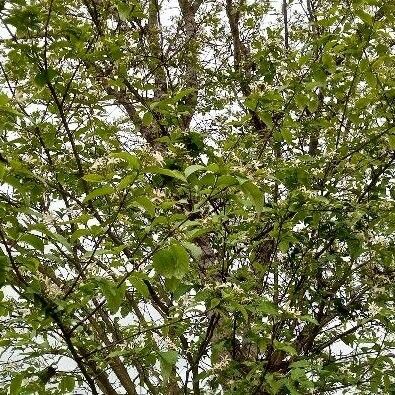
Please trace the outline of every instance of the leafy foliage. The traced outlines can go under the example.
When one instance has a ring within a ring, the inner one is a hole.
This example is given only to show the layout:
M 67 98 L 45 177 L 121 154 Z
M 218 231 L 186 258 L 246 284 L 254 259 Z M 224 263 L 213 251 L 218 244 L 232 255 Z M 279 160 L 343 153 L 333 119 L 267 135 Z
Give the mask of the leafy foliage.
M 284 1 L 280 10 L 266 1 L 142 0 L 121 1 L 97 0 L 8 0 L 1 3 L 0 184 L 0 394 L 142 394 L 392 394 L 395 390 L 394 348 L 395 200 L 394 47 L 395 4 L 378 0 Z

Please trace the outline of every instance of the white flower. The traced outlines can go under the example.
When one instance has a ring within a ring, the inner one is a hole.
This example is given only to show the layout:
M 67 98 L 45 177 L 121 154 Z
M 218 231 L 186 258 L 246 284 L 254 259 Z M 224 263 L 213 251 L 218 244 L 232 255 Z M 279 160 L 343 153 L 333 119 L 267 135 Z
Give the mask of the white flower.
M 91 170 L 95 170 L 100 168 L 104 166 L 105 164 L 105 158 L 97 158 L 91 166 Z
M 121 162 L 122 160 L 120 158 L 110 157 L 107 162 L 108 165 L 116 164 Z
M 30 155 L 26 155 L 24 159 L 25 162 L 28 163 L 32 164 L 36 163 L 36 159 Z
M 44 224 L 49 225 L 54 223 L 56 219 L 55 218 L 52 214 L 48 213 L 44 213 L 43 215 L 42 213 L 42 219 L 44 223 Z
M 191 301 L 191 296 L 187 294 L 183 294 L 179 300 L 180 304 L 183 305 L 188 305 Z
M 350 374 L 351 372 L 349 368 L 350 367 L 344 366 L 340 366 L 339 369 L 343 374 Z
M 168 349 L 171 349 L 176 350 L 177 348 L 176 344 L 169 338 L 165 338 L 164 341 Z
M 164 159 L 162 155 L 159 151 L 156 151 L 153 155 L 153 156 L 160 165 L 162 165 L 164 163 Z
M 379 312 L 381 309 L 375 302 L 371 302 L 368 307 L 369 314 L 372 316 L 374 316 L 379 313 Z
M 154 189 L 153 192 L 154 196 L 153 200 L 162 201 L 166 196 L 166 194 L 162 191 L 159 189 Z
M 324 359 L 322 358 L 317 358 L 315 362 L 316 362 L 316 364 L 320 366 L 323 365 L 324 361 Z
M 376 243 L 384 246 L 388 244 L 388 240 L 385 236 L 379 235 L 378 235 L 374 237 L 374 242 L 376 242 Z
M 222 357 L 222 359 L 215 364 L 213 365 L 213 369 L 216 370 L 221 370 L 225 368 L 226 368 L 230 361 L 230 360 L 229 356 L 226 355 Z
M 23 103 L 25 100 L 26 99 L 23 92 L 20 89 L 16 88 L 15 93 L 15 100 L 20 103 Z
M 372 293 L 376 295 L 378 295 L 382 294 L 386 292 L 385 288 L 377 286 L 376 284 L 372 289 Z
M 240 294 L 244 293 L 244 291 L 239 285 L 235 284 L 234 283 L 233 288 L 236 293 L 242 293 Z
M 288 301 L 284 304 L 283 309 L 284 311 L 291 315 L 295 317 L 295 318 L 301 316 L 301 311 L 294 308 L 290 306 L 290 302 Z

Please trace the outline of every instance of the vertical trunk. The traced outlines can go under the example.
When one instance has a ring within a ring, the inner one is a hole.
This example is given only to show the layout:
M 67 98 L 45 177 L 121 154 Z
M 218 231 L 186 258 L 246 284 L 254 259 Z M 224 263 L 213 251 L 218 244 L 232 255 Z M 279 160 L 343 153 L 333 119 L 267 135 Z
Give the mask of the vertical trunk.
M 157 99 L 166 94 L 168 89 L 163 50 L 161 38 L 162 33 L 160 23 L 160 8 L 157 0 L 150 0 L 148 14 L 149 17 L 148 22 L 148 35 L 149 47 L 152 59 L 154 59 L 154 64 L 152 68 L 153 71 L 155 88 L 154 97 Z
M 193 88 L 195 91 L 189 94 L 186 98 L 186 103 L 189 107 L 189 114 L 183 116 L 182 123 L 182 127 L 185 129 L 189 128 L 191 120 L 197 104 L 197 92 L 198 86 L 197 69 L 199 60 L 198 55 L 197 28 L 195 17 L 199 6 L 201 2 L 188 0 L 179 0 L 179 4 L 183 19 L 183 24 L 185 35 L 185 57 L 184 62 L 186 67 L 183 77 L 183 85 L 187 88 Z

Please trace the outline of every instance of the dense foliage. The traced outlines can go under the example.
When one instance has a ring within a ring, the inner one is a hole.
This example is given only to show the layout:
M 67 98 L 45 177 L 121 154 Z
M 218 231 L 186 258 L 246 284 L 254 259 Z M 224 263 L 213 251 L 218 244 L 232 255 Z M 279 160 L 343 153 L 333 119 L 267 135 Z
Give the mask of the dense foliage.
M 262 0 L 7 0 L 1 2 L 0 79 L 0 287 L 0 394 L 153 394 L 395 394 L 395 323 L 394 319 L 395 141 L 395 3 L 382 0 L 291 0 L 273 4 Z

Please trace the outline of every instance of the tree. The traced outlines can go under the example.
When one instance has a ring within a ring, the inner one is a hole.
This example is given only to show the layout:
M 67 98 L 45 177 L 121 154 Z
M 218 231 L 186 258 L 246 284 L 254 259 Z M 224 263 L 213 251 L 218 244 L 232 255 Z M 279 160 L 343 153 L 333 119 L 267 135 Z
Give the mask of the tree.
M 388 0 L 284 0 L 278 11 L 264 0 L 128 0 L 13 0 L 1 2 L 0 203 L 0 268 L 1 394 L 63 394 L 72 392 L 109 395 L 122 394 L 392 394 L 395 390 L 394 254 L 395 86 L 393 78 L 395 6 Z

